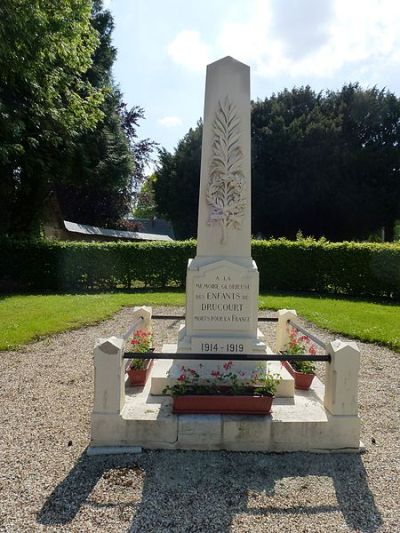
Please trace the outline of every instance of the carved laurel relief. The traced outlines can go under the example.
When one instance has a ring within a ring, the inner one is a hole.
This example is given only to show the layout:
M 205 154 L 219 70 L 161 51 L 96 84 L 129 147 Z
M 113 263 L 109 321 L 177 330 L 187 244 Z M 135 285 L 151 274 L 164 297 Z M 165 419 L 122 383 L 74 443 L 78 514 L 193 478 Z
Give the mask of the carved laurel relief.
M 206 198 L 207 203 L 210 209 L 208 224 L 218 224 L 221 228 L 221 244 L 225 243 L 227 239 L 227 228 L 240 229 L 247 204 L 247 198 L 246 181 L 242 171 L 243 154 L 239 143 L 240 123 L 235 106 L 226 97 L 223 103 L 219 102 L 213 125 L 213 132 L 212 155 L 210 165 Z

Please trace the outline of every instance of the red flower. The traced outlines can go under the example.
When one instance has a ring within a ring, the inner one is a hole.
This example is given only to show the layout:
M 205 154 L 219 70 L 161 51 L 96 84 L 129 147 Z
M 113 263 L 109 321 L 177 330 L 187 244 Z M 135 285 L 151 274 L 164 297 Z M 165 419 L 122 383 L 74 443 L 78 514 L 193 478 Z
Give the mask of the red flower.
M 186 376 L 183 372 L 178 378 L 179 379 L 177 380 L 181 382 L 186 380 Z
M 225 370 L 229 370 L 231 367 L 233 363 L 231 362 L 233 361 L 227 361 L 223 366 Z

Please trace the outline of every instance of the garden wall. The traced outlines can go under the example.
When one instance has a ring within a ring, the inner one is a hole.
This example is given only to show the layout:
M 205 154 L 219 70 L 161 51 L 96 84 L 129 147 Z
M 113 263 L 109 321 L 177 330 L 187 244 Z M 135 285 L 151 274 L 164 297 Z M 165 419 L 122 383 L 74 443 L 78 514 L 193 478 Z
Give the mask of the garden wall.
M 3 239 L 0 243 L 0 285 L 3 291 L 18 290 L 43 291 L 72 291 L 129 289 L 142 286 L 157 288 L 171 286 L 184 286 L 188 259 L 196 255 L 196 241 L 137 243 L 115 242 L 110 243 L 23 241 Z M 400 299 L 400 244 L 344 243 L 331 243 L 321 240 L 306 239 L 297 241 L 280 240 L 252 241 L 252 255 L 257 264 L 260 274 L 260 290 L 309 291 L 365 296 L 375 296 Z

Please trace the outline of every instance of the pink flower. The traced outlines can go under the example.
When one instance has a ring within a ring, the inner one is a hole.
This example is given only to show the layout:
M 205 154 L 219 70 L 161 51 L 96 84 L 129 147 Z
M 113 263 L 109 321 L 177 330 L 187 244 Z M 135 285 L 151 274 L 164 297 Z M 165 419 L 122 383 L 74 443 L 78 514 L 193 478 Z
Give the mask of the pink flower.
M 183 372 L 178 378 L 179 379 L 177 380 L 181 382 L 186 380 L 186 376 Z
M 233 361 L 228 361 L 226 362 L 225 362 L 223 366 L 225 370 L 229 370 L 231 367 L 233 363 L 231 362 Z
M 314 355 L 316 354 L 316 350 L 314 346 L 310 346 L 309 349 L 309 353 L 310 355 Z
M 216 378 L 218 378 L 222 375 L 221 374 L 219 370 L 213 370 L 212 372 L 211 370 L 211 375 Z

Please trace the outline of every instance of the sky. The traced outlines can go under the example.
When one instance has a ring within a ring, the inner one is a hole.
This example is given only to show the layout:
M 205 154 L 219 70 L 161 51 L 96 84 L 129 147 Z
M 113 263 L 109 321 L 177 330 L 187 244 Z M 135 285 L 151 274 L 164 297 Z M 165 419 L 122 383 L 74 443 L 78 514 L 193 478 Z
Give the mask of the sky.
M 251 99 L 263 99 L 284 89 L 308 85 L 315 90 L 339 90 L 346 83 L 359 81 L 363 88 L 375 86 L 389 90 L 400 96 L 400 0 L 104 0 L 104 4 L 113 14 L 115 26 L 112 40 L 118 54 L 113 73 L 129 106 L 138 105 L 144 108 L 146 119 L 140 123 L 139 138 L 151 138 L 171 152 L 179 141 L 203 115 L 206 65 L 228 55 L 249 65 L 251 69 Z

